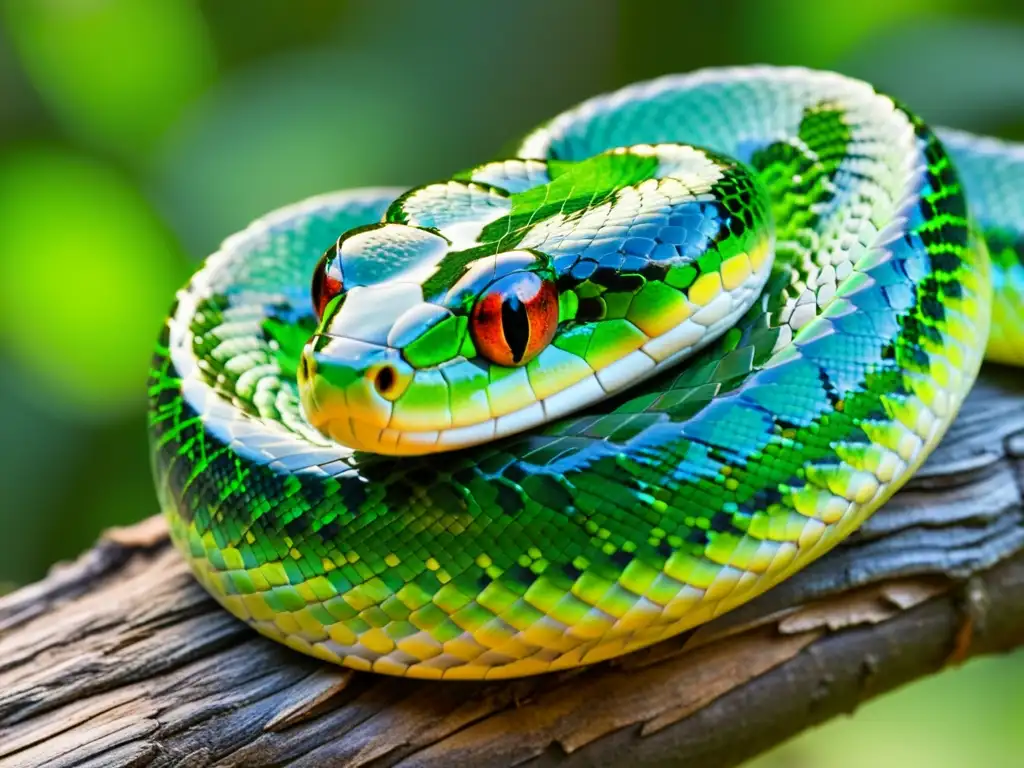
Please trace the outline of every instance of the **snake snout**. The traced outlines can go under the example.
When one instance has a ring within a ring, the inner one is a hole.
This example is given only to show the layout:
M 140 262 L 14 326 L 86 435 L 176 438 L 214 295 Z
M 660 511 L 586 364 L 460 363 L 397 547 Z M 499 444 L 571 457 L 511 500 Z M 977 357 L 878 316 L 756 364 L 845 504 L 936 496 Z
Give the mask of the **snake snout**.
M 308 342 L 303 351 L 298 373 L 301 403 L 307 419 L 312 426 L 331 439 L 355 449 L 375 450 L 383 431 L 391 420 L 394 400 L 400 397 L 412 378 L 412 370 L 401 358 L 397 350 L 356 340 L 320 335 Z

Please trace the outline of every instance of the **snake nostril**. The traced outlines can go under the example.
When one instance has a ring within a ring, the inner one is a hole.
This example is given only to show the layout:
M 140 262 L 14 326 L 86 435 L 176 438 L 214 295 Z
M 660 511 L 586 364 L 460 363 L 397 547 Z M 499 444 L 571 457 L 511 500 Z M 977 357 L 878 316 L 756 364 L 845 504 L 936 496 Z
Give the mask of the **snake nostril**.
M 391 391 L 395 384 L 396 376 L 394 369 L 387 365 L 382 367 L 378 370 L 374 379 L 374 385 L 379 394 L 385 396 Z

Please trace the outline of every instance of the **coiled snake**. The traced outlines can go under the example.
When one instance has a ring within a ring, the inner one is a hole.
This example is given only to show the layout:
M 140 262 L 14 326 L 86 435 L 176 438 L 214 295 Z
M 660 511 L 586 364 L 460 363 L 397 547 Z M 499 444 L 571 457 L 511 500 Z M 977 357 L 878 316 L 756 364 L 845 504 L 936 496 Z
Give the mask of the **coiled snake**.
M 826 72 L 746 67 L 667 77 L 589 100 L 529 134 L 512 156 L 409 191 L 376 188 L 326 195 L 272 213 L 226 241 L 179 292 L 160 339 L 149 385 L 151 442 L 157 490 L 177 545 L 202 583 L 234 615 L 298 651 L 358 669 L 414 677 L 456 679 L 523 676 L 607 659 L 698 625 L 758 595 L 844 540 L 915 471 L 943 435 L 975 378 L 987 344 L 990 360 L 1024 363 L 1024 147 L 929 127 L 866 84 Z

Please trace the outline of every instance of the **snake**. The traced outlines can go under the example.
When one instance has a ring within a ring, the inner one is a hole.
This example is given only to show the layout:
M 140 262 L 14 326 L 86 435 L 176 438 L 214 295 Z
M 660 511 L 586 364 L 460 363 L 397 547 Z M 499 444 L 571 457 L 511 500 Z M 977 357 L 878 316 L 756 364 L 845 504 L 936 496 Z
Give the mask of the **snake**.
M 945 434 L 983 363 L 1024 364 L 1024 145 L 927 125 L 904 106 L 864 82 L 821 70 L 753 66 L 668 75 L 590 99 L 544 123 L 495 159 L 419 187 L 357 189 L 321 195 L 270 213 L 223 242 L 177 293 L 157 344 L 148 383 L 148 429 L 156 490 L 173 540 L 201 584 L 224 608 L 262 634 L 310 656 L 358 670 L 422 679 L 506 679 L 591 665 L 687 632 L 764 593 L 842 542 L 912 476 Z

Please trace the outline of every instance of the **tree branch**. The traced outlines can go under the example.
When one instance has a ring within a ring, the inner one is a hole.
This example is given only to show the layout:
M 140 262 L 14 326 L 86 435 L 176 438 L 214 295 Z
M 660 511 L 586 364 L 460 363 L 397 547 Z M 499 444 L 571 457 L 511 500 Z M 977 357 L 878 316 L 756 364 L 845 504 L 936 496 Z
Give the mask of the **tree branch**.
M 629 656 L 582 670 L 502 683 L 419 682 L 356 673 L 310 660 L 259 637 L 224 612 L 195 584 L 169 544 L 160 518 L 108 533 L 74 563 L 58 567 L 44 580 L 0 599 L 0 763 L 13 766 L 325 766 L 583 765 L 604 764 L 730 766 L 887 690 L 975 655 L 998 652 L 1024 643 L 1024 544 L 1024 387 L 1017 372 L 988 368 L 942 446 L 914 480 L 848 543 L 764 596 L 704 627 Z

